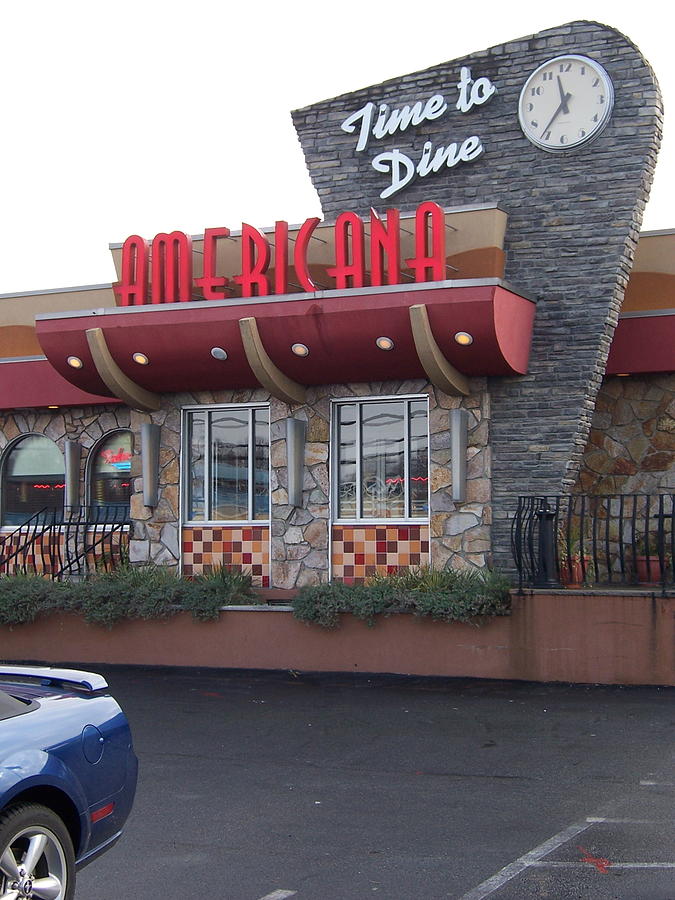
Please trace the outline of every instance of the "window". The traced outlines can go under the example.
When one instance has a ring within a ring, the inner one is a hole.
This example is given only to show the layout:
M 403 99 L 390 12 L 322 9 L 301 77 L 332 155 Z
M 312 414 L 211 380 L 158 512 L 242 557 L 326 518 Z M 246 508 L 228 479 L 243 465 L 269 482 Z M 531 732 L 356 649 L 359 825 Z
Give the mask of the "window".
M 2 481 L 2 494 L 3 504 L 2 525 L 19 525 L 25 522 L 35 514 L 41 512 L 48 514 L 55 510 L 59 516 L 63 509 L 65 481 L 65 472 L 63 456 L 55 443 L 44 435 L 27 435 L 12 446 L 4 461 Z
M 335 436 L 334 473 L 336 518 L 340 520 L 389 519 L 405 520 L 428 517 L 428 416 L 426 399 L 408 398 L 335 403 L 334 432 Z
M 237 407 L 229 407 L 189 410 L 185 414 L 186 453 L 185 490 L 185 519 L 193 522 L 256 521 L 269 519 L 269 411 L 267 407 Z
M 129 430 L 120 430 L 107 435 L 94 447 L 89 465 L 89 491 L 90 505 L 93 511 L 105 510 L 107 518 L 111 517 L 124 519 L 128 517 L 131 480 L 132 434 Z

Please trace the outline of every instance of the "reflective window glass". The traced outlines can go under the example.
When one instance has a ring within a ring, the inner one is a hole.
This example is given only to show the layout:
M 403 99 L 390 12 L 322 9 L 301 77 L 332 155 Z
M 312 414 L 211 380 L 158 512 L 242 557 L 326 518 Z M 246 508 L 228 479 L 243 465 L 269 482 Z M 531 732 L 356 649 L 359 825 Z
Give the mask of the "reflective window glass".
M 187 432 L 186 436 L 185 493 L 186 521 L 248 521 L 269 519 L 269 412 L 267 408 L 228 407 L 209 410 L 190 411 L 186 415 Z
M 95 447 L 94 452 L 95 456 L 91 467 L 90 502 L 93 508 L 105 508 L 109 511 L 118 510 L 121 518 L 126 518 L 129 506 L 131 479 L 132 435 L 131 431 L 119 431 L 113 433 Z
M 428 423 L 427 400 L 406 398 L 355 402 L 336 404 L 334 421 L 335 443 L 334 476 L 336 480 L 335 497 L 338 520 L 423 518 L 428 516 Z
M 3 467 L 2 499 L 3 503 L 3 525 L 21 525 L 34 515 L 42 512 L 48 515 L 55 511 L 58 515 L 63 509 L 65 483 L 64 479 L 65 471 L 63 456 L 55 443 L 47 437 L 40 435 L 29 435 L 17 442 L 10 451 Z

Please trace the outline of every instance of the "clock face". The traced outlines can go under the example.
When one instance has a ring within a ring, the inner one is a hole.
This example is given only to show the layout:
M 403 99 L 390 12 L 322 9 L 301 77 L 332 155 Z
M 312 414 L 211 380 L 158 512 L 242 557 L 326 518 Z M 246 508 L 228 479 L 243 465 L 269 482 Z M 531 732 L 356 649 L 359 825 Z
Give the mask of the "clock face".
M 611 114 L 614 96 L 612 83 L 606 71 L 596 62 L 586 57 L 575 55 L 564 55 L 547 61 L 533 72 L 526 82 L 520 94 L 518 111 L 521 128 L 528 139 L 543 150 L 554 152 L 567 150 L 585 143 L 597 136 L 605 126 Z

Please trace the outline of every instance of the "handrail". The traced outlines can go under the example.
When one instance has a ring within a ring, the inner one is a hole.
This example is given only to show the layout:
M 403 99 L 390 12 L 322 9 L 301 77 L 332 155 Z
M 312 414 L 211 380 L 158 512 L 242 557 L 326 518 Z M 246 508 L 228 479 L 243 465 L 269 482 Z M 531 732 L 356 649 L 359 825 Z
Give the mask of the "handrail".
M 644 494 L 637 493 L 605 495 L 578 494 L 519 497 L 511 529 L 511 548 L 521 587 L 561 587 L 639 585 L 646 588 L 660 587 L 663 594 L 675 585 L 675 493 Z
M 17 560 L 15 568 L 24 573 L 34 572 L 56 580 L 69 576 L 85 575 L 102 568 L 108 572 L 122 561 L 124 551 L 121 539 L 116 539 L 130 524 L 128 505 L 106 507 L 82 508 L 67 508 L 63 510 L 39 511 L 6 538 L 10 540 L 25 531 L 25 539 L 10 553 L 0 558 L 0 570 L 6 573 L 11 562 Z M 39 529 L 40 519 L 51 512 L 50 520 Z
M 1 547 L 4 551 L 5 546 L 13 546 L 15 536 L 25 534 L 25 540 L 17 545 L 11 553 L 0 555 L 0 571 L 13 560 L 23 555 L 23 561 L 21 569 L 24 573 L 28 571 L 27 560 L 31 550 L 39 547 L 41 560 L 44 568 L 45 557 L 43 537 L 53 529 L 56 523 L 57 514 L 60 510 L 45 508 L 35 513 L 10 534 L 3 537 Z M 53 544 L 51 540 L 48 544 L 50 559 Z M 43 521 L 46 515 L 48 521 Z M 44 525 L 40 530 L 39 524 Z
M 114 538 L 117 534 L 121 535 L 130 523 L 127 507 L 111 507 L 118 512 L 112 516 L 108 516 L 109 508 L 103 507 L 96 509 L 97 515 L 92 518 L 91 511 L 86 509 L 80 510 L 79 514 L 66 517 L 62 546 L 65 559 L 60 558 L 60 566 L 53 574 L 54 581 L 69 575 L 85 575 L 98 570 L 110 571 L 122 561 L 123 548 L 120 541 L 116 546 Z M 104 549 L 103 553 L 95 553 L 98 548 Z

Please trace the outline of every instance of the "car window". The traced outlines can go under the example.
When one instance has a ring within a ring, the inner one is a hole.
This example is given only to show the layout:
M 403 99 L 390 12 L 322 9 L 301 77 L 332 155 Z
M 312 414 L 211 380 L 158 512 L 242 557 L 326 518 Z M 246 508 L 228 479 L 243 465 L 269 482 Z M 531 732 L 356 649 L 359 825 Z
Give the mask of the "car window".
M 20 699 L 9 694 L 6 691 L 0 690 L 0 720 L 14 717 L 30 711 L 37 708 L 38 704 L 34 702 Z

